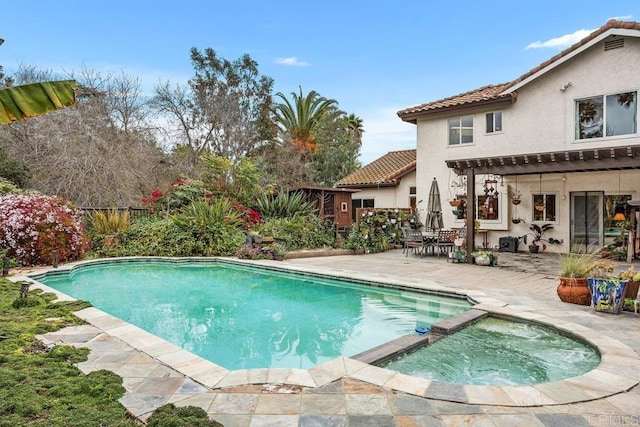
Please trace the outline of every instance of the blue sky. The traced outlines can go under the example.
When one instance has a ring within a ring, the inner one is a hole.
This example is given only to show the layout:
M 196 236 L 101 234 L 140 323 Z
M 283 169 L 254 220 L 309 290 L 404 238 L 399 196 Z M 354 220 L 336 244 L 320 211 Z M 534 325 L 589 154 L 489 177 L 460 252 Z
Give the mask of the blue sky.
M 326 0 L 322 2 L 249 0 L 225 1 L 218 0 L 169 2 L 161 0 L 97 1 L 42 0 L 21 3 L 4 10 L 0 17 L 0 37 L 6 40 L 0 48 L 0 63 L 10 74 L 20 63 L 58 72 L 78 70 L 83 66 L 105 72 L 123 73 L 140 78 L 144 91 L 151 92 L 153 86 L 162 81 L 184 84 L 193 75 L 188 50 L 211 47 L 223 58 L 234 59 L 247 52 L 258 63 L 260 72 L 275 79 L 275 90 L 288 94 L 301 86 L 304 92 L 315 90 L 323 96 L 337 100 L 341 108 L 362 118 L 365 130 L 361 160 L 365 164 L 389 151 L 415 148 L 415 126 L 401 122 L 395 113 L 400 109 L 464 92 L 484 85 L 502 83 L 514 79 L 576 41 L 576 36 L 600 27 L 609 19 L 640 20 L 640 3 L 636 0 L 597 1 L 593 0 L 575 1 L 544 0 L 525 2 L 496 0 L 489 2 L 465 0 L 457 2 L 416 1 L 410 2 L 338 0 Z

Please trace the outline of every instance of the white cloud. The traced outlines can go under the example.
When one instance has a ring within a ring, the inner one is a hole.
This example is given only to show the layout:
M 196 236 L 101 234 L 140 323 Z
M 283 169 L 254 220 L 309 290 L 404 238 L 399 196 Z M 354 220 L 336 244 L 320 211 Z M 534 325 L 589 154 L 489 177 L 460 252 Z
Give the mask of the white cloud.
M 310 63 L 303 61 L 299 61 L 297 57 L 289 57 L 285 58 L 275 58 L 274 63 L 283 65 L 305 67 L 311 65 Z
M 544 42 L 538 41 L 533 42 L 526 46 L 525 50 L 529 49 L 548 48 L 554 49 L 561 50 L 570 46 L 578 42 L 587 36 L 595 30 L 582 29 L 572 33 L 560 36 L 561 37 L 552 38 Z
M 392 108 L 375 109 L 359 116 L 362 118 L 364 130 L 360 160 L 364 166 L 390 151 L 396 151 L 416 148 L 416 125 L 410 124 L 402 121 L 396 114 L 401 108 Z

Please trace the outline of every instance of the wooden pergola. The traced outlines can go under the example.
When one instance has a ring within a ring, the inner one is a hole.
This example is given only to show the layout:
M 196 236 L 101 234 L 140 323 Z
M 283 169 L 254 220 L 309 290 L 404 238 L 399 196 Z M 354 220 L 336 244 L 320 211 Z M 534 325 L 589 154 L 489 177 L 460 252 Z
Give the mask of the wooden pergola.
M 453 170 L 459 175 L 467 175 L 467 192 L 470 196 L 475 194 L 475 176 L 487 174 L 504 176 L 519 175 L 619 170 L 640 169 L 640 145 L 625 145 L 627 146 L 603 147 L 597 147 L 539 153 L 521 154 L 446 160 L 447 167 Z M 469 203 L 466 221 L 467 233 L 467 248 L 475 248 L 475 203 Z M 472 258 L 468 257 L 467 261 L 471 264 Z

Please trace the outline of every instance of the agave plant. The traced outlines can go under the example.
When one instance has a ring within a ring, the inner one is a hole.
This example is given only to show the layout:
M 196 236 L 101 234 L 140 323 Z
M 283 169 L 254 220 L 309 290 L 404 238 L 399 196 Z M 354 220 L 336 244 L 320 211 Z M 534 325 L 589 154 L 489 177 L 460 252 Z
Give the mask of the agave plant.
M 257 208 L 260 212 L 265 220 L 272 218 L 290 218 L 296 215 L 308 215 L 315 214 L 317 210 L 314 204 L 306 199 L 301 192 L 295 192 L 291 193 L 285 192 L 281 192 L 274 196 L 263 194 L 256 201 Z

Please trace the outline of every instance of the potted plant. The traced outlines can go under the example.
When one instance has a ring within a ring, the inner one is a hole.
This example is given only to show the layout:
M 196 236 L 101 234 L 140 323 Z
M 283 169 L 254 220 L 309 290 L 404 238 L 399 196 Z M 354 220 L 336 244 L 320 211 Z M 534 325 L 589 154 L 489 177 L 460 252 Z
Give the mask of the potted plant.
M 513 217 L 511 220 L 512 223 L 515 224 L 519 224 L 520 222 L 524 222 L 524 219 L 517 217 Z
M 640 272 L 636 271 L 632 266 L 626 270 L 622 272 L 618 275 L 622 280 L 626 280 L 627 282 L 625 289 L 624 298 L 629 299 L 636 300 L 640 286 Z
M 480 265 L 486 266 L 497 265 L 497 258 L 493 252 L 489 250 L 478 250 L 471 253 L 474 258 L 475 264 Z
M 612 313 L 616 314 L 620 313 L 624 299 L 625 289 L 627 282 L 618 275 L 613 274 L 614 265 L 609 261 L 600 259 L 591 262 L 589 266 L 588 282 L 592 297 L 592 303 L 596 311 Z
M 518 205 L 521 203 L 521 199 L 522 193 L 518 190 L 514 190 L 513 195 L 512 193 L 511 200 L 512 204 L 517 205 Z
M 559 262 L 560 268 L 559 277 L 560 283 L 557 288 L 557 293 L 561 301 L 575 304 L 586 305 L 591 305 L 591 293 L 588 285 L 587 278 L 592 260 L 592 255 L 583 253 L 581 254 L 570 253 L 560 255 Z
M 533 238 L 528 245 L 531 253 L 538 253 L 541 245 L 543 252 L 546 248 L 546 244 L 547 240 L 543 239 L 543 236 L 545 232 L 554 228 L 552 224 L 547 224 L 539 225 L 534 223 L 530 225 L 529 229 L 531 232 L 521 237 L 525 244 L 527 244 L 527 237 L 530 236 Z M 554 239 L 554 243 L 556 242 Z

